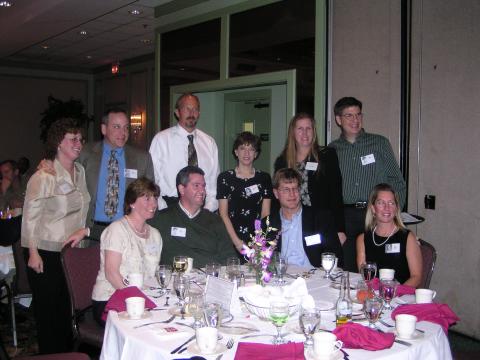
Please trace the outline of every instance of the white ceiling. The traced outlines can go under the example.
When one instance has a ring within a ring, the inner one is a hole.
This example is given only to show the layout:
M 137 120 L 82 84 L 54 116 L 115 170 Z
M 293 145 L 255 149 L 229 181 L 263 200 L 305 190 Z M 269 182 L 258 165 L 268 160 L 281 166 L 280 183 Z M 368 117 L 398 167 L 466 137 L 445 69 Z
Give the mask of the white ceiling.
M 0 64 L 20 64 L 30 66 L 58 66 L 86 71 L 118 61 L 154 53 L 154 29 L 159 25 L 154 18 L 154 7 L 171 3 L 171 0 L 11 0 L 13 6 L 6 8 L 0 6 Z M 128 12 L 135 9 L 140 10 L 142 14 L 134 16 Z M 172 0 L 179 5 L 186 0 Z M 80 35 L 81 30 L 87 31 L 87 35 Z M 192 4 L 205 1 L 190 1 Z

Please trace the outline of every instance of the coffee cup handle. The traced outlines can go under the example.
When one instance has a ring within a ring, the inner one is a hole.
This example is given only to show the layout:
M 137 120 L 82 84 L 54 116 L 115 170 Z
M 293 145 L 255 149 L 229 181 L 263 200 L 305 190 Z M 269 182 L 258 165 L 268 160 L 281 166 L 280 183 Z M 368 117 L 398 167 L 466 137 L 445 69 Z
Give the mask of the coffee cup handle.
M 124 285 L 128 287 L 129 285 L 130 287 L 129 281 L 125 278 L 123 278 L 122 281 Z
M 341 340 L 337 340 L 336 342 L 335 340 L 334 346 L 337 350 L 341 349 L 343 346 L 343 342 Z
M 432 295 L 432 299 L 434 299 L 436 295 L 436 291 L 434 290 L 432 290 L 433 294 Z

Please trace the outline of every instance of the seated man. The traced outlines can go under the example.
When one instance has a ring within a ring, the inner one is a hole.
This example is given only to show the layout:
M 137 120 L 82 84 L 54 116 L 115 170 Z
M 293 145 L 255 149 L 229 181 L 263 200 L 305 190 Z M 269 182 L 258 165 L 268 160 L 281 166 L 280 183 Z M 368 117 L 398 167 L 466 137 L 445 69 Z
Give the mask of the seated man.
M 163 248 L 160 263 L 169 265 L 173 264 L 173 256 L 182 255 L 194 258 L 194 267 L 202 267 L 209 262 L 217 262 L 225 264 L 227 258 L 237 256 L 223 222 L 219 216 L 203 208 L 206 194 L 206 186 L 203 169 L 193 166 L 187 166 L 180 170 L 176 177 L 176 185 L 179 196 L 178 203 L 157 213 L 149 223 L 160 231 L 163 241 Z
M 343 265 L 343 256 L 342 247 L 335 228 L 333 218 L 329 211 L 303 207 L 300 200 L 299 185 L 301 181 L 300 175 L 295 169 L 285 168 L 277 171 L 273 180 L 273 191 L 280 204 L 280 210 L 270 214 L 270 226 L 278 229 L 282 232 L 277 244 L 282 256 L 286 257 L 289 264 L 307 267 L 321 267 L 321 253 L 326 252 L 334 252 L 338 259 L 338 267 Z

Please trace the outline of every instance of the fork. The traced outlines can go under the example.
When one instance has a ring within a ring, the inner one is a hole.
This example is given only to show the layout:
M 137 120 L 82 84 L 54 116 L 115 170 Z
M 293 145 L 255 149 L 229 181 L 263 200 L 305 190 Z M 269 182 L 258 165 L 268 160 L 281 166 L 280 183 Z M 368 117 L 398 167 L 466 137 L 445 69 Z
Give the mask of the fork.
M 172 315 L 169 319 L 162 321 L 157 321 L 143 324 L 135 326 L 134 329 L 136 329 L 147 326 L 155 324 L 164 323 L 169 323 L 174 320 L 175 316 L 176 315 Z
M 227 349 L 231 349 L 233 347 L 234 343 L 234 342 L 233 338 L 230 338 L 227 343 L 226 345 Z

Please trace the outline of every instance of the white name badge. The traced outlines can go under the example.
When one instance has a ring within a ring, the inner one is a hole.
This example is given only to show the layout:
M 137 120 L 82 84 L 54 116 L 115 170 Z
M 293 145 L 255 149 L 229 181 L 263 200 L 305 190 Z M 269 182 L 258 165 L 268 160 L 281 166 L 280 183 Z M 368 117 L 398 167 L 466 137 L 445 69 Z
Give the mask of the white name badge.
M 186 228 L 175 227 L 171 227 L 171 236 L 181 237 L 185 237 L 186 235 Z
M 137 179 L 138 175 L 138 173 L 137 169 L 127 169 L 127 167 L 124 171 L 124 175 L 126 178 L 130 178 Z
M 385 247 L 385 253 L 387 254 L 396 253 L 400 253 L 400 243 L 394 243 L 390 244 L 387 244 Z
M 252 185 L 246 188 L 245 187 L 245 192 L 247 196 L 249 196 L 259 192 L 259 189 L 257 184 L 253 185 Z
M 305 166 L 305 169 L 309 171 L 316 171 L 318 167 L 318 163 L 316 162 L 307 162 Z
M 320 234 L 314 234 L 316 235 L 307 236 L 305 237 L 306 245 L 309 246 L 320 244 L 321 244 L 321 238 Z
M 369 155 L 362 156 L 361 159 L 362 165 L 367 165 L 373 163 L 375 163 L 375 158 L 373 154 L 369 154 Z

